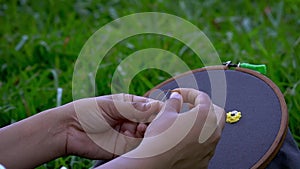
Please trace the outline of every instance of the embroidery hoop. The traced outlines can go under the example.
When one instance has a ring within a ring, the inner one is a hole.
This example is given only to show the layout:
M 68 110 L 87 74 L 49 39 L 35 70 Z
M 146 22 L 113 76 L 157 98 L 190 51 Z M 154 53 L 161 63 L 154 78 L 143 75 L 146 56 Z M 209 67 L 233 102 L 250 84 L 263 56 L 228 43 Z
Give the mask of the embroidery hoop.
M 214 156 L 210 162 L 209 169 L 226 168 L 236 169 L 245 168 L 265 168 L 272 160 L 276 155 L 283 143 L 287 131 L 288 119 L 288 113 L 286 104 L 283 95 L 277 86 L 267 77 L 255 71 L 248 69 L 237 67 L 235 69 L 231 69 L 227 66 L 212 66 L 194 70 L 191 72 L 187 72 L 165 81 L 159 84 L 145 94 L 144 96 L 149 97 L 154 91 L 159 90 L 163 91 L 170 90 L 177 88 L 175 80 L 188 78 L 190 76 L 194 75 L 197 79 L 198 86 L 202 87 L 206 93 L 210 94 L 210 91 L 205 91 L 209 88 L 202 83 L 208 80 L 207 72 L 213 73 L 215 71 L 225 71 L 227 86 L 227 102 L 234 101 L 234 103 L 228 103 L 224 106 L 225 111 L 231 111 L 228 109 L 240 109 L 237 107 L 244 107 L 241 109 L 249 109 L 247 110 L 241 110 L 244 115 L 240 122 L 233 124 L 226 124 L 220 141 L 216 149 Z M 241 78 L 236 80 L 238 82 L 244 82 L 242 80 L 249 82 L 250 85 L 256 84 L 258 89 L 252 86 L 244 86 L 242 87 L 237 84 L 236 89 L 241 91 L 236 91 L 231 87 L 236 85 L 234 83 L 235 78 Z M 250 106 L 244 104 L 243 101 L 252 100 L 251 97 L 258 98 L 258 102 L 251 108 L 251 102 L 245 103 L 250 105 Z M 248 88 L 255 91 L 248 93 L 243 99 L 243 89 Z M 254 130 L 261 126 L 266 126 L 272 128 L 264 128 L 263 131 L 251 131 L 252 127 Z M 252 136 L 256 139 L 245 141 L 245 137 L 247 138 Z M 270 108 L 273 103 L 273 108 L 262 111 L 265 108 Z M 240 137 L 242 132 L 246 133 L 244 137 Z M 235 132 L 239 132 L 239 136 L 235 136 Z M 254 116 L 256 115 L 260 115 L 257 120 Z M 265 120 L 270 116 L 271 120 Z M 264 91 L 267 96 L 262 95 Z M 231 97 L 240 97 L 235 99 Z M 271 101 L 271 103 L 263 103 L 266 102 Z M 257 105 L 260 108 L 255 109 Z M 268 138 L 267 136 L 272 136 L 272 138 Z M 233 148 L 229 149 L 231 145 Z M 180 87 L 186 87 L 181 85 Z M 264 104 L 269 106 L 264 106 Z

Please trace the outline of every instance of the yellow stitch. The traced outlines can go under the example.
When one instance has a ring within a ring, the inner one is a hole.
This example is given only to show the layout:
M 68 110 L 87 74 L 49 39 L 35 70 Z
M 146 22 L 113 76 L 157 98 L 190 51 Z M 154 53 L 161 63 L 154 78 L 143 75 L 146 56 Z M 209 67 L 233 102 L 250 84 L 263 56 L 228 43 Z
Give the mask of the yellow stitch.
M 241 112 L 234 110 L 235 111 L 231 111 L 226 114 L 226 122 L 229 123 L 235 123 L 239 121 L 241 117 L 242 117 Z

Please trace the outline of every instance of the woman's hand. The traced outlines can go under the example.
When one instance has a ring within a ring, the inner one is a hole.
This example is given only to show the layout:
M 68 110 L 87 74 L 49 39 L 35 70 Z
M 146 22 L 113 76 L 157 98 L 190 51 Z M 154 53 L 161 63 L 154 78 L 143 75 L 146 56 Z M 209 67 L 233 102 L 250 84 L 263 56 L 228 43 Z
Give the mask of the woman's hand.
M 173 92 L 170 97 L 165 103 L 162 109 L 155 119 L 151 122 L 146 131 L 144 138 L 138 147 L 116 159 L 99 167 L 112 169 L 117 168 L 151 168 L 160 169 L 203 168 L 207 168 L 210 160 L 214 153 L 214 151 L 219 140 L 225 123 L 225 119 L 224 110 L 213 104 L 207 94 L 194 89 L 179 88 L 172 91 L 179 91 L 177 92 Z M 191 105 L 191 109 L 186 112 L 179 113 L 183 102 L 189 103 Z
M 111 159 L 116 156 L 121 155 L 135 148 L 140 142 L 144 135 L 147 125 L 156 115 L 160 110 L 162 106 L 162 102 L 157 101 L 143 97 L 126 94 L 114 94 L 116 95 L 99 96 L 101 97 L 83 99 L 67 104 L 65 108 L 70 112 L 71 119 L 68 126 L 65 153 L 67 155 L 72 154 L 94 159 Z

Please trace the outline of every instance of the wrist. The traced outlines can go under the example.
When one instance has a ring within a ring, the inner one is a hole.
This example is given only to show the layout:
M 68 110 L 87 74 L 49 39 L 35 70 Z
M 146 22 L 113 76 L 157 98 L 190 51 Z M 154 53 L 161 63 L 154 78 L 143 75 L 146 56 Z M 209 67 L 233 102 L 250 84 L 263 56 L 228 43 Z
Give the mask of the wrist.
M 49 110 L 50 111 L 49 113 L 56 119 L 53 121 L 56 121 L 54 125 L 54 134 L 52 135 L 57 142 L 57 148 L 60 155 L 61 156 L 71 155 L 68 145 L 70 142 L 70 135 L 74 135 L 72 133 L 80 128 L 80 124 L 78 122 L 76 114 L 74 110 L 73 104 L 70 103 L 65 105 Z
M 43 121 L 48 123 L 48 127 L 47 141 L 48 139 L 51 145 L 52 143 L 52 149 L 55 156 L 54 158 L 55 158 L 67 155 L 66 149 L 67 141 L 68 129 L 69 131 L 71 121 L 72 121 L 68 114 L 70 114 L 66 111 L 65 111 L 63 106 L 51 109 L 44 112 L 42 113 L 45 113 L 45 118 L 48 118 Z

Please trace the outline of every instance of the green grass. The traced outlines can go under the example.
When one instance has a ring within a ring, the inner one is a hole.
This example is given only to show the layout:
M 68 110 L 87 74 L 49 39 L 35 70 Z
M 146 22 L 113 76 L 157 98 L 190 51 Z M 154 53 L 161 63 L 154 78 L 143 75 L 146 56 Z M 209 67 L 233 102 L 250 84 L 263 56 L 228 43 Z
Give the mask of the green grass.
M 46 109 L 56 106 L 56 91 L 58 87 L 63 88 L 62 104 L 72 101 L 72 76 L 74 63 L 86 40 L 97 30 L 102 26 L 119 17 L 138 12 L 158 11 L 173 14 L 188 20 L 199 27 L 208 37 L 215 47 L 223 61 L 227 60 L 266 64 L 268 68 L 267 76 L 278 85 L 285 97 L 289 111 L 289 126 L 300 147 L 300 66 L 300 35 L 299 31 L 300 21 L 300 2 L 290 0 L 284 1 L 260 1 L 254 2 L 239 0 L 234 2 L 230 1 L 211 0 L 207 1 L 170 1 L 130 0 L 126 1 L 114 0 L 97 2 L 89 0 L 83 2 L 73 0 L 68 1 L 58 0 L 40 1 L 12 0 L 8 1 L 0 0 L 0 97 L 0 126 L 4 126 L 32 115 Z M 181 57 L 193 69 L 203 66 L 191 50 L 187 49 L 183 44 L 170 38 L 156 35 L 141 35 L 127 39 L 116 45 L 106 57 L 97 74 L 97 95 L 110 94 L 110 80 L 113 72 L 122 59 L 134 52 L 144 48 L 155 47 L 170 51 Z M 142 95 L 154 85 L 169 77 L 168 74 L 155 70 L 141 72 L 133 81 L 130 87 L 132 93 Z M 38 168 L 57 168 L 64 166 L 75 168 L 87 168 L 92 165 L 92 161 L 76 157 L 69 156 L 48 163 Z

